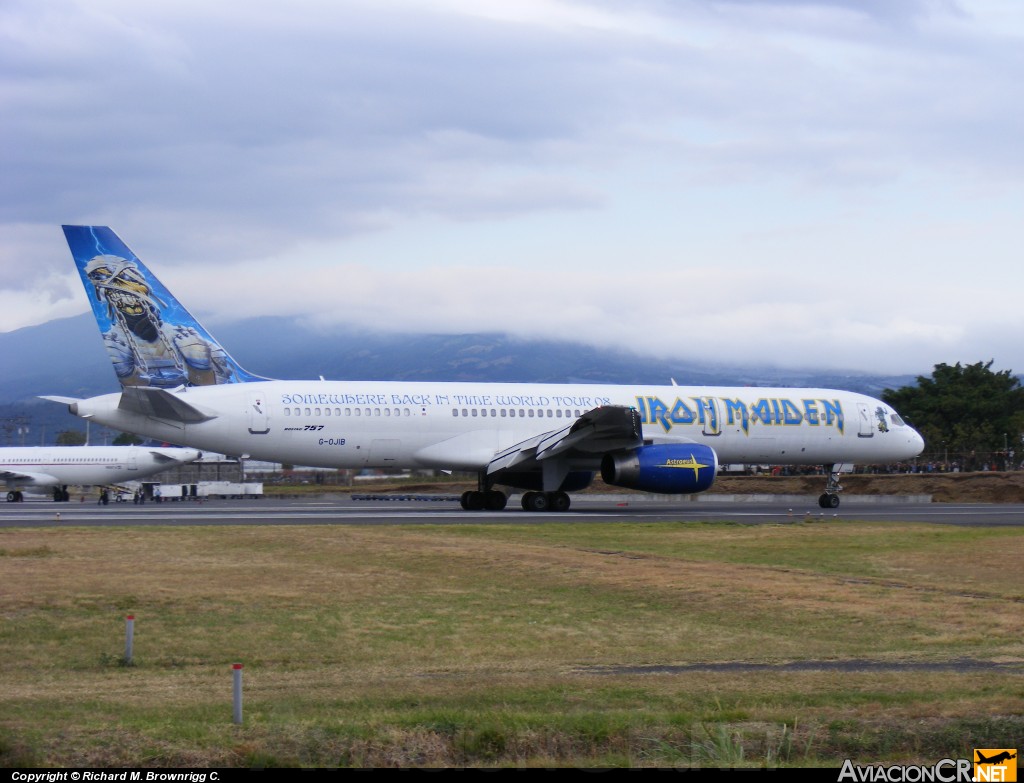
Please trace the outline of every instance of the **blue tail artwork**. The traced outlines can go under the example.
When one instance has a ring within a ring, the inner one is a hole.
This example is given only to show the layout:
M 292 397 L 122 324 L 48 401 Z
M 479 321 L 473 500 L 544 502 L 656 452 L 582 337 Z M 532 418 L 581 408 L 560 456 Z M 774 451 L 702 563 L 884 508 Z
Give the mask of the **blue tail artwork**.
M 98 226 L 62 226 L 121 387 L 136 386 L 168 389 L 183 386 L 198 386 L 266 380 L 244 370 L 174 297 L 109 227 Z

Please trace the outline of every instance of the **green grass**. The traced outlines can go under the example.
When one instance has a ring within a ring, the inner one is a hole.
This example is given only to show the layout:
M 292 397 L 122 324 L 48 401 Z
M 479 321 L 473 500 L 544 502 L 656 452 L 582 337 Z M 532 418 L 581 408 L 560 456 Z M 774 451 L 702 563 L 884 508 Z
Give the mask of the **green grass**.
M 41 529 L 0 532 L 0 766 L 453 766 L 599 766 L 840 765 L 844 758 L 930 762 L 977 748 L 1024 745 L 1023 530 L 834 522 L 754 527 L 669 523 L 490 526 Z M 905 661 L 985 660 L 1017 663 L 1013 668 L 962 671 L 612 673 L 614 667 L 730 662 L 766 663 L 854 658 Z M 231 662 L 244 662 L 245 723 L 231 724 Z M 124 615 L 136 615 L 133 666 L 124 662 Z

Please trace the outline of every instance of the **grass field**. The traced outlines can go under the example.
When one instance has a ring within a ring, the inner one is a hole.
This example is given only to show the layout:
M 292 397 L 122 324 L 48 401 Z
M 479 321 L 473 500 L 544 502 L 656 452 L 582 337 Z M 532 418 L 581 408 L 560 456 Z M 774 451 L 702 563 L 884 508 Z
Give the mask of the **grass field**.
M 830 765 L 843 761 L 933 763 L 944 757 L 968 757 L 974 747 L 1021 747 L 1024 733 L 1024 529 L 828 522 L 751 527 L 728 524 L 576 524 L 407 527 L 256 527 L 7 529 L 0 538 L 0 766 L 609 766 Z M 851 661 L 959 663 L 953 668 L 663 669 L 695 664 Z M 245 723 L 232 725 L 232 662 L 244 663 Z M 126 613 L 136 616 L 133 666 L 123 661 Z

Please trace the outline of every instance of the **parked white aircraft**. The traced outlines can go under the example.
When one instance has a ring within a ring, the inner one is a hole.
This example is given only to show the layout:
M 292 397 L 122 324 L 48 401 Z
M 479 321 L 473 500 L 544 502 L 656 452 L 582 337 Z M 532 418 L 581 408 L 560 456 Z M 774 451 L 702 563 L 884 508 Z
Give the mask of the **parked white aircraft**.
M 839 506 L 837 471 L 842 463 L 888 463 L 913 458 L 923 450 L 923 440 L 888 404 L 865 395 L 827 389 L 518 384 L 279 381 L 254 376 L 241 368 L 108 227 L 68 226 L 63 227 L 123 390 L 90 399 L 46 397 L 69 405 L 71 412 L 121 430 L 214 451 L 278 462 L 337 468 L 428 468 L 476 472 L 480 489 L 463 494 L 464 508 L 503 509 L 507 496 L 494 486 L 527 488 L 521 503 L 527 511 L 568 510 L 568 492 L 586 487 L 598 471 L 609 484 L 657 493 L 697 493 L 711 486 L 720 463 L 758 463 L 826 466 L 829 476 L 819 503 L 826 508 Z
M 192 462 L 201 456 L 201 452 L 192 448 L 129 446 L 82 446 L 58 447 L 14 447 L 0 448 L 0 480 L 6 481 L 8 502 L 22 500 L 22 490 L 29 487 L 53 487 L 53 500 L 67 501 L 67 486 L 109 485 L 146 477 L 174 466 Z

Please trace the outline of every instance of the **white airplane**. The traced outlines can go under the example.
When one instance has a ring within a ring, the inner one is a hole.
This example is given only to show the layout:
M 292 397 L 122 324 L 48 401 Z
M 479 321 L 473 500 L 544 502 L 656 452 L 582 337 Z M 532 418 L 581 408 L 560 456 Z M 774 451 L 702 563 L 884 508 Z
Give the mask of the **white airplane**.
M 8 503 L 22 500 L 22 490 L 29 487 L 53 487 L 53 500 L 65 502 L 68 498 L 67 486 L 108 485 L 146 477 L 174 466 L 192 462 L 201 456 L 201 452 L 192 448 L 129 446 L 82 446 L 58 447 L 14 447 L 0 448 L 0 479 L 6 482 Z
M 838 469 L 845 463 L 889 463 L 913 458 L 923 450 L 923 438 L 884 402 L 862 394 L 824 389 L 566 384 L 344 382 L 268 380 L 247 372 L 220 346 L 108 227 L 63 226 L 122 390 L 89 399 L 45 397 L 68 405 L 72 413 L 118 429 L 207 450 L 276 462 L 335 468 L 427 468 L 475 472 L 479 489 L 463 493 L 463 508 L 502 510 L 508 497 L 495 486 L 525 489 L 521 506 L 529 511 L 568 510 L 568 492 L 585 488 L 599 471 L 608 484 L 657 493 L 686 494 L 709 488 L 721 463 L 824 465 L 829 476 L 819 504 L 833 508 L 839 505 Z

